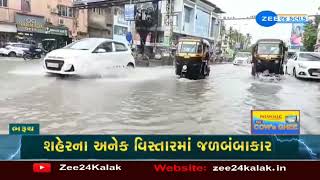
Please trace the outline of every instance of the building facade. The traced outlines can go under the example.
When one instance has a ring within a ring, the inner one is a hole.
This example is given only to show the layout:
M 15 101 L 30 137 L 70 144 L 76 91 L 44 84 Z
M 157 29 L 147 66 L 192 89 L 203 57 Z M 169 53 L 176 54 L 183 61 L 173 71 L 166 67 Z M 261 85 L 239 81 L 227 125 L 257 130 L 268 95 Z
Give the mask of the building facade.
M 87 20 L 87 10 L 76 10 L 72 8 L 73 0 L 0 0 L 0 39 L 2 42 L 13 41 L 33 41 L 38 43 L 47 40 L 51 42 L 55 41 L 53 46 L 61 47 L 74 39 L 78 39 L 87 36 L 87 31 L 88 27 Z
M 180 35 L 187 36 L 191 36 L 204 38 L 210 41 L 216 41 L 219 37 L 220 23 L 222 23 L 218 20 L 219 16 L 219 13 L 224 13 L 217 7 L 212 3 L 208 1 L 204 0 L 176 0 L 174 4 L 174 28 L 173 32 Z
M 130 23 L 129 22 L 125 20 L 125 16 L 124 7 L 114 7 L 113 25 L 113 39 L 126 43 L 128 43 L 126 36 L 129 31 L 131 31 L 130 27 Z
M 114 7 L 92 8 L 88 8 L 88 33 L 89 37 L 97 37 L 108 38 L 118 40 L 123 42 L 127 42 L 126 39 L 126 35 L 129 30 L 129 22 L 125 21 L 124 14 L 124 7 L 118 7 Z
M 110 6 L 109 8 L 92 8 L 88 9 L 88 33 L 89 37 L 97 37 L 112 38 L 113 34 L 113 10 Z
M 145 45 L 149 52 L 154 53 L 160 48 L 172 46 L 182 37 L 195 37 L 207 39 L 212 44 L 220 40 L 220 32 L 221 22 L 219 19 L 220 14 L 224 12 L 218 7 L 214 4 L 209 1 L 205 0 L 174 0 L 172 3 L 173 12 L 172 16 L 173 28 L 173 34 L 170 33 L 170 27 L 168 23 L 167 10 L 167 1 L 159 1 L 158 5 L 157 19 L 153 22 L 158 22 L 148 29 L 140 28 L 145 30 L 147 32 L 139 31 L 135 35 L 134 43 L 138 46 L 141 46 L 141 42 L 145 41 Z M 137 5 L 138 8 L 149 9 L 156 9 L 156 5 L 153 3 L 149 3 L 149 7 L 148 4 Z M 169 45 L 169 39 L 172 38 L 172 43 L 174 44 Z M 135 28 L 139 30 L 139 26 Z

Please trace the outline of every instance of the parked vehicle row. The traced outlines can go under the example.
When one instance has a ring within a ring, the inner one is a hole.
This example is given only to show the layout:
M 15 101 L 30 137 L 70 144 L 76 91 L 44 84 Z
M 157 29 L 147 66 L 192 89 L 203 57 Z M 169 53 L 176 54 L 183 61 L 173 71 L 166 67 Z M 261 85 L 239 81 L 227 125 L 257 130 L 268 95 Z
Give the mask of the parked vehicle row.
M 14 57 L 21 56 L 19 57 L 23 56 L 24 52 L 25 51 L 29 49 L 31 45 L 30 44 L 20 43 L 14 43 L 8 42 L 10 43 L 5 44 L 3 48 L 0 48 L 0 55 Z
M 41 48 L 37 47 L 36 46 L 32 44 L 20 43 L 15 43 L 9 42 L 2 47 L 4 48 L 0 48 L 0 55 L 4 56 L 15 57 L 22 57 L 26 60 L 27 59 L 36 59 L 36 58 L 40 59 L 43 54 L 46 54 L 46 51 Z

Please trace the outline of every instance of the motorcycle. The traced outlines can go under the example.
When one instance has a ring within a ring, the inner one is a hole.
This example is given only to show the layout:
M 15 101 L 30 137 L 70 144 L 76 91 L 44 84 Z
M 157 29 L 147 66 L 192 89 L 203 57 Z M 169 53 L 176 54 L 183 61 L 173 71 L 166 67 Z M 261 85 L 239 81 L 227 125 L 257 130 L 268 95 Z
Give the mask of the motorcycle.
M 44 52 L 41 48 L 37 48 L 33 51 L 27 50 L 24 51 L 23 55 L 23 59 L 26 60 L 37 59 L 41 59 L 42 54 L 45 54 L 45 50 Z

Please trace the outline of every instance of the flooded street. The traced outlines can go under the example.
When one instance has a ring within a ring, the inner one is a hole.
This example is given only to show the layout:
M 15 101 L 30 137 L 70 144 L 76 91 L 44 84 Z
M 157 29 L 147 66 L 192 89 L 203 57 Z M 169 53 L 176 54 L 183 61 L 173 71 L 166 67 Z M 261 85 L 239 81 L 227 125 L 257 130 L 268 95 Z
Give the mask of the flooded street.
M 250 134 L 250 110 L 255 109 L 294 109 L 301 110 L 301 134 L 320 134 L 320 82 L 299 80 L 289 76 L 279 82 L 269 82 L 254 80 L 250 74 L 250 66 L 235 66 L 231 64 L 213 65 L 210 77 L 205 80 L 195 81 L 177 78 L 174 74 L 174 67 L 136 68 L 133 72 L 123 71 L 106 74 L 101 78 L 63 78 L 46 76 L 43 72 L 39 61 L 25 62 L 19 59 L 0 58 L 0 134 L 8 134 L 8 123 L 39 123 L 41 134 Z

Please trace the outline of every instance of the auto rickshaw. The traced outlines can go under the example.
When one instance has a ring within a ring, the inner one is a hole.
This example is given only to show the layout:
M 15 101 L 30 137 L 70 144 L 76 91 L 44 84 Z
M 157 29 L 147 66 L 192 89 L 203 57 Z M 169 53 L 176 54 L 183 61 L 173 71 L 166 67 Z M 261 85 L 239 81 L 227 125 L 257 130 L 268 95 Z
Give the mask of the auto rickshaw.
M 184 39 L 180 39 L 177 46 L 177 50 L 175 56 L 175 67 L 176 75 L 178 75 L 182 78 L 194 79 L 195 80 L 199 79 L 203 79 L 208 76 L 209 76 L 210 72 L 209 61 L 210 57 L 209 52 L 210 44 L 207 40 L 203 39 L 190 38 L 186 38 Z
M 284 73 L 283 66 L 285 59 L 286 58 L 288 49 L 284 41 L 283 41 L 279 39 L 259 39 L 253 47 L 252 52 L 252 62 L 253 64 L 252 69 L 252 73 L 250 73 L 254 76 L 259 76 L 259 74 L 262 74 L 268 76 L 276 76 L 283 75 Z

